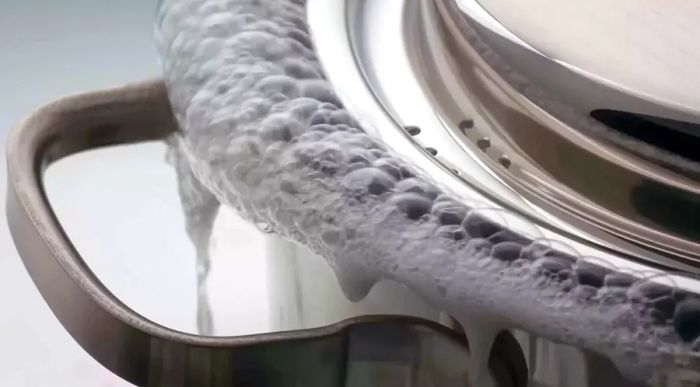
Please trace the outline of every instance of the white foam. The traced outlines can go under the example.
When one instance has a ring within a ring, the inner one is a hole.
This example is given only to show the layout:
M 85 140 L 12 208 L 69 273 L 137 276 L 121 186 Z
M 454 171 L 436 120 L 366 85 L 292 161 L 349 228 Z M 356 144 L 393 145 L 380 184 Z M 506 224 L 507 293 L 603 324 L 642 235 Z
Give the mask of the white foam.
M 497 228 L 498 236 L 489 234 L 490 242 L 480 237 L 490 230 L 484 210 L 463 207 L 467 213 L 461 241 L 446 237 L 435 202 L 456 201 L 419 173 L 380 142 L 364 133 L 324 79 L 304 25 L 305 13 L 303 2 L 290 0 L 164 0 L 161 4 L 157 36 L 172 105 L 183 130 L 177 141 L 177 151 L 186 158 L 195 176 L 221 203 L 233 207 L 252 222 L 266 225 L 282 236 L 304 244 L 324 257 L 333 268 L 346 295 L 355 301 L 365 296 L 377 280 L 389 279 L 404 283 L 439 308 L 457 316 L 469 316 L 466 325 L 482 321 L 499 321 L 499 327 L 522 329 L 553 340 L 573 344 L 607 355 L 631 378 L 647 381 L 658 367 L 684 367 L 676 360 L 699 354 L 681 341 L 670 320 L 654 324 L 645 304 L 633 301 L 633 291 L 587 286 L 571 271 L 587 269 L 582 259 L 564 265 L 570 278 L 555 279 L 539 274 L 546 255 L 556 255 L 560 260 L 577 259 L 540 244 Z M 515 251 L 522 258 L 510 263 L 507 257 Z

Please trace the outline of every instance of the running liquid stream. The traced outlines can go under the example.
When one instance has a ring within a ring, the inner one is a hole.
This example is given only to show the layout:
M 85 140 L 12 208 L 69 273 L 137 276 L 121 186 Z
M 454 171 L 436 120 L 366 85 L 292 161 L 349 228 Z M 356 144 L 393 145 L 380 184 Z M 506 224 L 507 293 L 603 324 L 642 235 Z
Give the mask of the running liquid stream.
M 182 157 L 182 153 L 178 152 L 176 147 L 171 145 L 168 149 L 167 160 L 174 168 L 177 174 L 178 189 L 185 219 L 187 232 L 195 248 L 195 266 L 197 293 L 196 327 L 199 334 L 211 336 L 215 333 L 213 321 L 213 314 L 207 289 L 211 266 L 210 255 L 210 238 L 219 206 L 218 202 L 189 171 L 189 167 L 186 159 Z
M 515 233 L 503 225 L 516 216 L 464 203 L 391 151 L 388 145 L 367 135 L 350 113 L 346 111 L 327 80 L 317 59 L 307 27 L 304 0 L 161 0 L 157 23 L 157 38 L 172 106 L 181 131 L 172 141 L 171 157 L 178 172 L 189 233 L 201 253 L 201 267 L 206 269 L 208 238 L 218 204 L 232 207 L 251 222 L 268 225 L 278 235 L 299 242 L 325 258 L 335 272 L 342 290 L 351 301 L 362 300 L 377 281 L 389 279 L 405 284 L 436 307 L 460 319 L 471 337 L 485 337 L 482 351 L 473 348 L 475 369 L 486 370 L 490 338 L 502 329 L 515 328 L 607 355 L 629 378 L 647 383 L 660 369 L 688 369 L 700 354 L 700 296 L 677 288 L 663 278 L 645 279 L 637 275 L 622 273 L 591 258 L 583 258 L 562 244 L 541 238 L 537 233 Z M 206 316 L 202 316 L 201 327 L 208 330 Z

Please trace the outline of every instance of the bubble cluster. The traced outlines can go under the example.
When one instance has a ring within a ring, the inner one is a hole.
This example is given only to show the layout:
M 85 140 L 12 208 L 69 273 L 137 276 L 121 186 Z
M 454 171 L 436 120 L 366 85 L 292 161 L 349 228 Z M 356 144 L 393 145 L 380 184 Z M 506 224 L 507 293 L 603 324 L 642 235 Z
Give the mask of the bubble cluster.
M 267 225 L 278 234 L 306 245 L 324 257 L 335 270 L 346 295 L 353 300 L 363 298 L 377 280 L 390 279 L 402 282 L 437 306 L 457 316 L 478 315 L 558 341 L 570 343 L 607 355 L 627 374 L 643 380 L 649 378 L 655 367 L 685 367 L 680 358 L 696 357 L 700 334 L 700 297 L 659 280 L 622 272 L 560 248 L 551 241 L 515 232 L 481 208 L 470 207 L 443 190 L 380 141 L 367 135 L 340 101 L 329 82 L 325 80 L 305 22 L 305 3 L 300 0 L 161 0 L 157 28 L 157 36 L 171 103 L 181 128 L 176 145 L 197 178 L 222 204 L 232 206 L 253 222 Z

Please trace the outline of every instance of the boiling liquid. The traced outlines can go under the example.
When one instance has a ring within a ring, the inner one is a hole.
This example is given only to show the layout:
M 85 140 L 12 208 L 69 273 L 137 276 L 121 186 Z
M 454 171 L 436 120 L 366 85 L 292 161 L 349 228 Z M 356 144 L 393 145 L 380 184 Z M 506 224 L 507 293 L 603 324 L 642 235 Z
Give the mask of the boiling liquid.
M 346 110 L 325 78 L 306 28 L 304 3 L 290 0 L 166 0 L 161 3 L 158 22 L 158 39 L 171 101 L 182 132 L 174 142 L 173 148 L 183 161 L 180 165 L 183 175 L 191 174 L 202 186 L 191 185 L 194 196 L 208 194 L 256 224 L 263 224 L 281 236 L 303 244 L 326 259 L 348 299 L 355 301 L 363 299 L 378 280 L 388 279 L 403 283 L 436 307 L 458 317 L 474 336 L 483 335 L 482 350 L 474 348 L 475 367 L 483 367 L 492 333 L 512 326 L 555 340 L 594 350 L 611 358 L 628 377 L 648 382 L 658 367 L 689 368 L 684 360 L 699 355 L 693 344 L 700 333 L 694 326 L 700 310 L 696 296 L 637 277 L 624 276 L 532 236 L 513 233 L 491 217 L 488 209 L 464 205 L 391 151 L 382 141 L 368 136 Z M 489 376 L 483 376 L 478 385 L 487 386 Z

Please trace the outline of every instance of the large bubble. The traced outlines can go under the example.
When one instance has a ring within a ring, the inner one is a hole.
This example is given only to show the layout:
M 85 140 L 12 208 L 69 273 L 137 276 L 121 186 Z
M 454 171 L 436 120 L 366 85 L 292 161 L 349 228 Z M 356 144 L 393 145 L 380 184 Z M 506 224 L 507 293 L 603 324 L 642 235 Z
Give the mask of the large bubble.
M 611 358 L 627 375 L 646 382 L 658 368 L 687 367 L 686 358 L 698 356 L 700 329 L 700 298 L 660 278 L 622 272 L 538 234 L 535 227 L 528 230 L 516 216 L 499 211 L 465 205 L 391 151 L 389 146 L 367 135 L 343 105 L 324 76 L 305 25 L 305 4 L 300 0 L 162 0 L 157 33 L 170 99 L 182 131 L 173 143 L 193 175 L 216 200 L 239 210 L 243 216 L 281 235 L 305 244 L 324 257 L 337 273 L 340 285 L 351 300 L 362 299 L 377 280 L 390 279 L 404 283 L 435 305 L 457 316 L 479 316 L 507 327 L 523 329 L 548 338 L 597 351 Z

